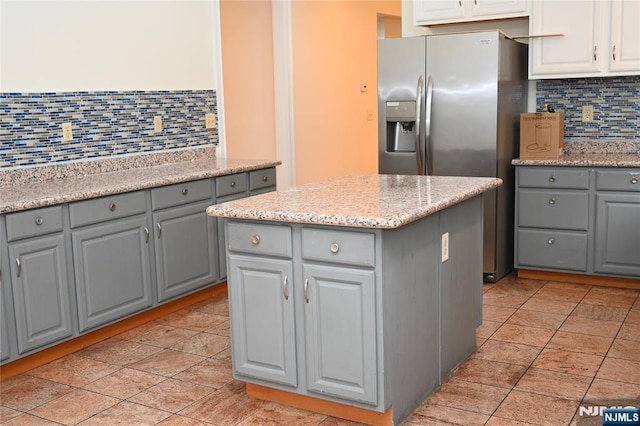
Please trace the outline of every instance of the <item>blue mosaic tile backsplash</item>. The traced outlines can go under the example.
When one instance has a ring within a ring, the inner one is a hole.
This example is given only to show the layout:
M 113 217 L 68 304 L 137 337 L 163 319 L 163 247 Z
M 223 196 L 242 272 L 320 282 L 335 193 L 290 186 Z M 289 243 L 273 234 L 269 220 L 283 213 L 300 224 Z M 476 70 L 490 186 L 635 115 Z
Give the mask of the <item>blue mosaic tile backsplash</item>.
M 631 139 L 640 140 L 640 76 L 593 78 L 553 80 L 539 80 L 536 84 L 536 111 L 543 111 L 545 102 L 551 104 L 557 112 L 563 112 L 565 125 L 564 134 L 565 140 L 579 139 L 600 140 L 612 140 Z M 582 122 L 582 105 L 594 105 L 594 122 Z
M 217 129 L 205 129 L 205 113 L 212 112 L 217 113 L 216 91 L 212 90 L 179 90 L 175 91 L 132 91 L 29 93 L 0 93 L 0 167 L 8 167 L 65 162 L 75 160 L 147 152 L 163 151 L 218 143 Z M 62 140 L 62 123 L 72 122 L 73 140 L 66 142 Z M 154 116 L 162 116 L 162 131 L 154 134 Z

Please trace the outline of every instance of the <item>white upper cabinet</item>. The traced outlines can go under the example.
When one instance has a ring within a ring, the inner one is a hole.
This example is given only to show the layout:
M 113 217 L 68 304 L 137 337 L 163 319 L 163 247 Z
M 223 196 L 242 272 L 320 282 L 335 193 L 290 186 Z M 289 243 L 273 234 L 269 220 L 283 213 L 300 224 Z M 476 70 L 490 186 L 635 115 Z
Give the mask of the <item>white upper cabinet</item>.
M 640 74 L 640 31 L 637 26 L 640 15 L 640 3 L 636 0 L 593 0 L 571 1 L 541 0 L 532 3 L 530 23 L 530 34 L 534 36 L 547 35 L 551 37 L 531 38 L 529 53 L 529 79 L 586 77 Z
M 427 25 L 455 23 L 528 16 L 528 0 L 414 0 L 414 25 Z

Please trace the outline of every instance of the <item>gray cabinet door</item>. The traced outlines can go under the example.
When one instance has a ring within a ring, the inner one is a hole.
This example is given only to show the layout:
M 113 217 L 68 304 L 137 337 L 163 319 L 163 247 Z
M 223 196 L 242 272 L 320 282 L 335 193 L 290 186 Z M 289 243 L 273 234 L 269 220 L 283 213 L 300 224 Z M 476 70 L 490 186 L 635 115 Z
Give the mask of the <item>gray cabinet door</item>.
M 64 240 L 63 235 L 59 234 L 9 245 L 9 253 L 11 265 L 11 279 L 14 302 L 18 350 L 20 354 L 56 341 L 72 335 L 72 326 L 69 293 L 69 282 Z
M 229 272 L 228 289 L 230 308 L 231 331 L 233 348 L 232 354 L 234 371 L 242 376 L 262 379 L 295 387 L 297 383 L 294 312 L 294 297 L 292 283 L 293 273 L 291 260 L 251 257 L 232 254 L 229 257 Z
M 304 264 L 303 269 L 304 280 L 303 287 L 306 350 L 306 363 L 308 391 L 376 405 L 377 399 L 376 319 L 375 312 L 375 275 L 373 270 L 362 270 L 353 268 Z
M 216 281 L 218 277 L 217 266 L 217 250 L 215 236 L 215 219 L 206 215 L 206 209 L 210 202 L 206 201 L 154 213 L 153 218 L 154 223 L 155 251 L 157 278 L 158 301 L 163 301 L 185 293 Z
M 219 279 L 222 280 L 226 279 L 227 275 L 226 250 L 227 250 L 226 237 L 226 230 L 224 226 L 224 218 L 217 218 L 218 244 L 219 274 Z M 246 197 L 246 193 L 244 192 L 225 196 L 225 197 L 216 199 L 216 204 L 218 204 Z
M 625 275 L 635 277 L 640 277 L 640 196 L 636 193 L 597 193 L 596 198 L 595 254 L 594 272 Z
M 145 215 L 136 217 L 107 222 L 72 232 L 72 239 L 80 331 L 84 331 L 111 321 L 119 319 L 148 307 L 152 304 L 150 259 L 149 254 L 149 232 Z

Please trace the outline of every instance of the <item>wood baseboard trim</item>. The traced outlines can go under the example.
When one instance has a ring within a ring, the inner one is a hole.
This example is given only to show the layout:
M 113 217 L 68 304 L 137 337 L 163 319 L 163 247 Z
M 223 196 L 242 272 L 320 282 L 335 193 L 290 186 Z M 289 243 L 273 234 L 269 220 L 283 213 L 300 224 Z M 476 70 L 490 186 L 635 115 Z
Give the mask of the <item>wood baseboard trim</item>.
M 635 279 L 589 275 L 566 273 L 549 271 L 545 271 L 522 269 L 518 269 L 518 277 L 532 279 L 556 281 L 567 282 L 579 284 L 622 288 L 635 289 L 640 289 L 640 279 Z
M 246 383 L 246 390 L 248 395 L 257 398 L 318 413 L 375 426 L 388 426 L 393 425 L 392 406 L 383 413 L 378 412 L 325 400 L 318 399 L 304 395 L 300 395 L 285 391 L 254 384 Z
M 66 341 L 56 345 L 0 366 L 0 382 L 11 377 L 47 363 L 106 339 L 163 316 L 220 294 L 227 294 L 227 283 L 223 282 L 218 284 L 156 307 L 115 323 Z

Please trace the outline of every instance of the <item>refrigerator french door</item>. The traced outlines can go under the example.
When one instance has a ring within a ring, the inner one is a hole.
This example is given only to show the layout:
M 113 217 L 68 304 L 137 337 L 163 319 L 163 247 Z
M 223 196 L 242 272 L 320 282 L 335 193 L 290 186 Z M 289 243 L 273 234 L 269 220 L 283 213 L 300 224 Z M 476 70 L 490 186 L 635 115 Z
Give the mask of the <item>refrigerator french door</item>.
M 494 283 L 513 269 L 514 174 L 511 160 L 518 156 L 519 138 L 519 114 L 526 111 L 526 46 L 509 39 L 498 31 L 446 34 L 378 40 L 379 174 L 419 174 L 465 176 L 500 177 L 504 185 L 484 195 L 484 223 L 483 280 Z

